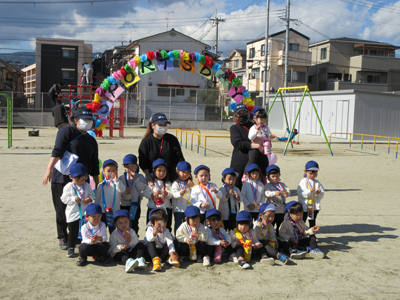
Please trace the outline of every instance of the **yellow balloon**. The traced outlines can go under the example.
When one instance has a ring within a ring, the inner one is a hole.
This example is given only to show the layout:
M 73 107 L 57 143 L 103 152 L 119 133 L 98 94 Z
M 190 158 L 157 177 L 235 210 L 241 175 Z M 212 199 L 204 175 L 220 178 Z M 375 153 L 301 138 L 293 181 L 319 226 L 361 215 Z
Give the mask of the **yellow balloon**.
M 104 130 L 106 128 L 106 124 L 102 124 L 96 129 L 100 130 Z
M 96 102 L 101 103 L 100 99 L 101 101 L 101 99 L 100 95 L 96 93 L 94 97 L 94 102 Z
M 184 52 L 183 54 L 183 58 L 181 58 L 185 61 L 189 61 L 190 60 L 190 56 L 188 52 Z
M 141 62 L 141 61 L 140 57 L 136 56 L 134 58 L 137 62 L 137 66 L 140 66 Z

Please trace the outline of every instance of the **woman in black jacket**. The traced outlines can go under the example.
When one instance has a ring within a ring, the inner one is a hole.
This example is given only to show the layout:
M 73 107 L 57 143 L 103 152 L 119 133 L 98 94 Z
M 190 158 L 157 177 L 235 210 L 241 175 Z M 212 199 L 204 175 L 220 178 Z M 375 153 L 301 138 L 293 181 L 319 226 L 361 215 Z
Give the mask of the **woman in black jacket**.
M 249 129 L 253 126 L 253 122 L 249 119 L 249 113 L 247 107 L 243 104 L 238 104 L 235 109 L 234 120 L 237 124 L 230 126 L 230 133 L 231 143 L 234 147 L 232 155 L 230 167 L 232 167 L 239 175 L 236 180 L 235 186 L 241 189 L 242 185 L 242 178 L 244 171 L 249 159 L 248 154 L 249 149 L 258 149 L 260 152 L 256 160 L 257 165 L 261 168 L 262 172 L 262 176 L 265 176 L 266 169 L 268 166 L 268 157 L 263 154 L 264 149 L 261 143 L 257 144 L 257 139 L 252 142 L 248 137 Z

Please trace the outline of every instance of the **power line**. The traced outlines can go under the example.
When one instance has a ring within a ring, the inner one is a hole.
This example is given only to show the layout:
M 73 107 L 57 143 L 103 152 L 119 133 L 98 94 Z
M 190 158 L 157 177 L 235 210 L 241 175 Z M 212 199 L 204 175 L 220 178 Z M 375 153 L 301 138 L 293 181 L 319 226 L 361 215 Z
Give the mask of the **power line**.
M 78 0 L 69 0 L 63 1 L 65 0 L 59 0 L 55 2 L 53 1 L 38 1 L 34 0 L 36 1 L 0 1 L 0 4 L 27 4 L 32 5 L 53 4 L 74 4 L 89 3 L 91 4 L 113 2 L 132 2 L 135 0 Z

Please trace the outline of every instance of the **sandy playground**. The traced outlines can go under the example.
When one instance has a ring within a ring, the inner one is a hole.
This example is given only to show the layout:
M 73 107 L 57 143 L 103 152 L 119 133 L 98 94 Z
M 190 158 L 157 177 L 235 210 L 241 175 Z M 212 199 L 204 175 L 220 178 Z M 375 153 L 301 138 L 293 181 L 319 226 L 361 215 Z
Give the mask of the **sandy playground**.
M 320 249 L 326 253 L 326 258 L 322 260 L 307 259 L 294 261 L 286 266 L 277 262 L 273 267 L 253 261 L 253 269 L 245 270 L 230 262 L 208 268 L 185 261 L 179 270 L 166 265 L 161 273 L 154 273 L 149 265 L 147 270 L 126 274 L 123 266 L 112 263 L 106 266 L 97 265 L 93 263 L 81 268 L 75 265 L 76 259 L 66 258 L 66 251 L 59 250 L 56 236 L 55 215 L 50 192 L 50 185 L 42 186 L 42 181 L 56 135 L 56 128 L 40 128 L 40 137 L 28 137 L 28 129 L 14 129 L 13 148 L 7 149 L 7 129 L 0 129 L 0 153 L 2 169 L 0 203 L 0 224 L 1 232 L 0 255 L 0 298 L 5 299 L 76 299 L 80 298 L 97 299 L 133 298 L 142 299 L 158 298 L 171 299 L 211 298 L 228 299 L 305 299 L 400 299 L 400 238 L 400 220 L 398 191 L 400 159 L 396 160 L 394 154 L 387 155 L 387 149 L 383 144 L 373 153 L 373 146 L 364 146 L 364 151 L 354 144 L 350 149 L 347 144 L 333 144 L 332 149 L 335 156 L 331 157 L 323 138 L 301 135 L 301 145 L 287 151 L 286 156 L 282 156 L 284 142 L 273 142 L 273 150 L 278 156 L 277 164 L 281 167 L 282 179 L 292 191 L 292 196 L 287 200 L 295 200 L 297 186 L 302 177 L 305 161 L 312 159 L 317 160 L 321 168 L 318 178 L 327 190 L 317 222 L 322 228 L 318 234 Z M 212 182 L 220 184 L 221 171 L 229 166 L 232 149 L 229 139 L 209 139 L 207 157 L 183 148 L 184 157 L 194 166 L 204 163 L 211 167 Z M 136 153 L 145 129 L 130 128 L 125 130 L 126 139 L 98 139 L 101 160 L 112 158 L 120 163 L 125 154 Z M 140 240 L 144 238 L 146 202 L 143 200 L 139 234 Z M 201 131 L 215 135 L 229 135 L 229 131 Z

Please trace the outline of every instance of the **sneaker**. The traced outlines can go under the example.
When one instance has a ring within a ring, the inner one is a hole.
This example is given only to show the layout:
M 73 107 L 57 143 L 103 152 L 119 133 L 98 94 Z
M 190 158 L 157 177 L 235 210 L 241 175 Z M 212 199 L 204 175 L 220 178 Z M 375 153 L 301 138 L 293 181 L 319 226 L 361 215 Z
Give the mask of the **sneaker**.
M 261 258 L 261 262 L 267 265 L 274 265 L 275 261 L 275 259 L 271 257 L 265 256 Z
M 244 260 L 239 260 L 238 263 L 239 266 L 244 269 L 249 269 L 251 267 L 249 263 L 248 263 Z
M 97 257 L 97 259 L 95 259 L 103 264 L 109 264 L 109 262 L 110 262 L 108 257 L 104 257 L 105 256 L 101 257 Z
M 208 267 L 212 266 L 211 265 L 210 261 L 210 257 L 208 256 L 204 256 L 203 259 L 203 266 Z
M 232 262 L 233 262 L 237 263 L 238 261 L 238 260 L 235 253 L 232 253 L 229 257 L 229 261 Z
M 68 248 L 67 243 L 65 239 L 59 239 L 59 246 L 61 250 L 67 250 Z
M 287 264 L 289 262 L 289 258 L 284 254 L 283 253 L 279 253 L 278 255 L 278 259 L 284 264 Z
M 162 269 L 161 266 L 161 261 L 159 257 L 154 257 L 152 261 L 153 261 L 153 271 L 160 271 Z
M 220 263 L 222 258 L 222 246 L 218 245 L 219 246 L 215 246 L 214 262 L 216 263 Z
M 203 262 L 203 258 L 199 256 L 197 256 L 196 263 L 202 263 Z
M 78 261 L 76 263 L 77 266 L 85 266 L 87 263 L 87 259 L 85 259 L 79 256 L 78 259 Z
M 69 258 L 73 258 L 74 256 L 74 248 L 68 248 L 67 257 Z
M 290 254 L 290 258 L 293 259 L 301 259 L 305 257 L 307 253 L 306 251 L 296 250 L 297 249 L 293 250 L 292 251 Z
M 125 271 L 126 273 L 130 273 L 133 272 L 134 268 L 138 266 L 138 259 L 134 259 L 130 258 L 126 261 L 125 267 Z
M 144 269 L 146 268 L 145 259 L 142 257 L 138 258 L 137 257 L 138 262 L 138 266 L 136 266 L 140 269 Z
M 175 260 L 171 259 L 171 256 L 168 260 L 168 262 L 169 264 L 178 268 L 180 267 L 179 257 L 178 260 Z
M 317 248 L 315 249 L 310 251 L 308 255 L 310 256 L 308 257 L 311 257 L 319 259 L 323 259 L 325 255 L 319 248 Z

